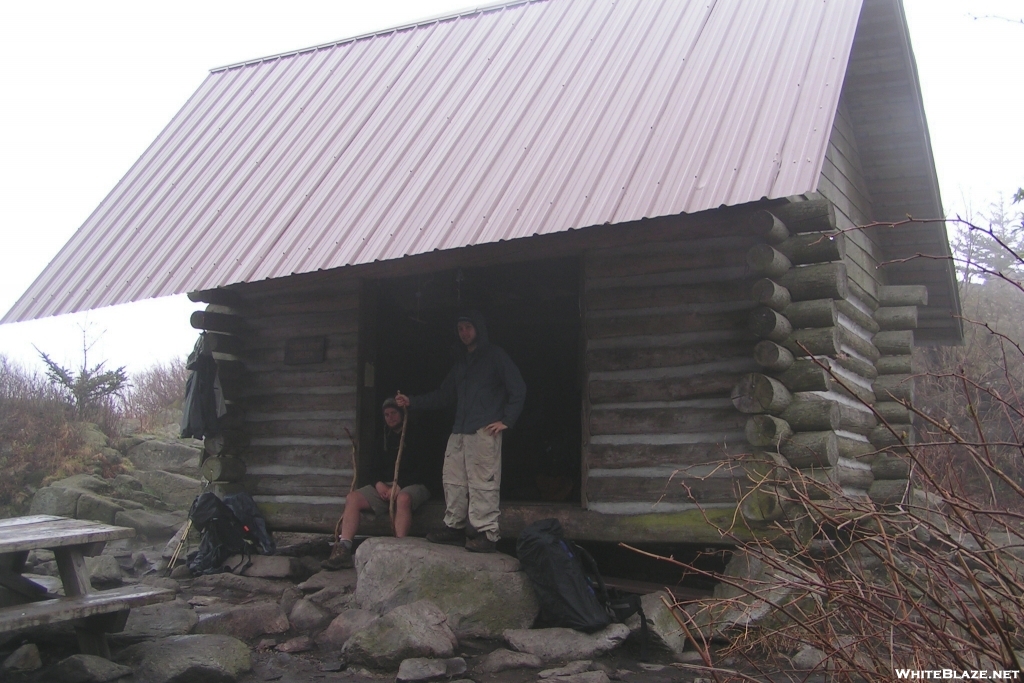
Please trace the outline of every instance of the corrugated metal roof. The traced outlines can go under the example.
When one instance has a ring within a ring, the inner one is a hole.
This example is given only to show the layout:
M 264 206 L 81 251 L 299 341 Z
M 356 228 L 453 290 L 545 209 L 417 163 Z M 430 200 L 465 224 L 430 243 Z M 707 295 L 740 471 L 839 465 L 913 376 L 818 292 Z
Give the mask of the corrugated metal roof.
M 77 311 L 148 298 L 602 224 L 613 224 L 803 193 L 815 190 L 861 6 L 858 0 L 538 0 L 503 5 L 214 71 L 187 104 L 4 318 L 7 322 Z

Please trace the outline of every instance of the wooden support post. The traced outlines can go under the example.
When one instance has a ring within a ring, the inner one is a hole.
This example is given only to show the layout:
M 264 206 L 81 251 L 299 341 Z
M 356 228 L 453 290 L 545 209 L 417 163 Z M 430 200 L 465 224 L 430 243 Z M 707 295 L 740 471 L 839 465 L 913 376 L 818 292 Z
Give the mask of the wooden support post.
M 887 425 L 880 425 L 876 427 L 869 433 L 868 437 L 872 444 L 879 448 L 906 445 L 911 445 L 915 443 L 915 434 L 913 428 L 910 424 L 891 424 Z
M 835 467 L 836 478 L 840 484 L 846 487 L 867 491 L 875 479 L 872 472 L 871 466 L 865 463 L 842 457 L 837 460 Z
M 795 357 L 805 357 L 809 355 L 835 357 L 840 353 L 839 329 L 835 327 L 820 328 L 795 329 L 783 344 Z
M 798 359 L 786 371 L 776 376 L 791 392 L 827 391 L 834 387 L 834 382 L 825 369 L 814 360 L 808 359 Z
M 877 453 L 877 448 L 869 442 L 837 435 L 837 444 L 840 457 L 858 461 L 867 457 L 872 456 Z
M 881 399 L 874 404 L 874 408 L 885 421 L 891 424 L 910 423 L 911 419 L 911 413 L 903 404 L 889 400 Z
M 909 478 L 910 474 L 910 464 L 908 460 L 888 453 L 882 453 L 873 460 L 871 466 L 873 475 L 876 480 L 905 480 Z

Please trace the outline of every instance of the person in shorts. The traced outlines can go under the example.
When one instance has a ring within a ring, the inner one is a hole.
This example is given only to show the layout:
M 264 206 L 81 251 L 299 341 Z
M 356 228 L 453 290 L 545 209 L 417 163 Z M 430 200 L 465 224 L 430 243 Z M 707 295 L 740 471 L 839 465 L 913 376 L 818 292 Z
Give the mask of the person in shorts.
M 382 449 L 373 462 L 370 480 L 376 483 L 362 487 L 347 496 L 339 541 L 335 545 L 330 558 L 321 563 L 324 568 L 333 570 L 353 567 L 352 546 L 360 521 L 360 513 L 365 510 L 371 510 L 375 516 L 388 516 L 394 471 L 400 443 L 404 416 L 394 399 L 388 398 L 382 406 L 385 425 Z M 407 430 L 396 490 L 396 508 L 394 526 L 396 537 L 403 538 L 408 534 L 412 520 L 412 512 L 432 497 L 429 491 L 421 482 L 420 463 L 422 454 L 418 452 L 411 434 Z

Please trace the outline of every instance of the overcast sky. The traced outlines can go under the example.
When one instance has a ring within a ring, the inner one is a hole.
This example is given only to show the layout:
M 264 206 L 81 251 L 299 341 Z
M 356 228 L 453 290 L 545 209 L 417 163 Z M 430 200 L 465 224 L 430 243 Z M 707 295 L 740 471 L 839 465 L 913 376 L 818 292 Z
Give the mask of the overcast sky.
M 287 3 L 258 0 L 179 0 L 172 4 L 130 0 L 55 1 L 43 3 L 6 2 L 0 9 L 0 87 L 5 96 L 0 111 L 0 232 L 4 267 L 0 269 L 0 313 L 6 312 L 202 82 L 210 68 L 340 39 L 482 4 L 458 0 L 292 0 Z M 948 214 L 983 209 L 1001 193 L 1007 196 L 1024 183 L 1024 136 L 1020 122 L 1024 96 L 1020 75 L 1024 66 L 1024 8 L 1019 0 L 905 0 L 944 201 Z M 69 365 L 80 363 L 81 327 L 98 340 L 89 361 L 105 359 L 134 371 L 189 351 L 196 334 L 188 325 L 188 314 L 198 307 L 183 296 L 0 327 L 0 353 L 21 364 L 37 363 L 33 344 Z

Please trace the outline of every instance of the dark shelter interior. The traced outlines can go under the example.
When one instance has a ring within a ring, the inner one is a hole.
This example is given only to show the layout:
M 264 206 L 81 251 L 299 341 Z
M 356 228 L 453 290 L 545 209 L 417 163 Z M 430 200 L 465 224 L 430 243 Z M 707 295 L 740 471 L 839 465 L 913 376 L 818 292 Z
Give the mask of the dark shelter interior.
M 378 301 L 375 382 L 377 406 L 398 390 L 413 396 L 437 389 L 463 349 L 455 330 L 459 310 L 476 309 L 485 317 L 491 342 L 505 349 L 522 374 L 528 389 L 524 410 L 517 423 L 503 435 L 501 500 L 579 503 L 581 479 L 581 379 L 582 375 L 579 264 L 574 258 L 544 261 L 450 270 L 382 281 Z M 442 500 L 441 471 L 444 451 L 454 418 L 453 410 L 410 413 L 409 429 L 417 430 L 432 480 L 425 482 L 436 500 Z M 384 427 L 378 415 L 378 434 Z

